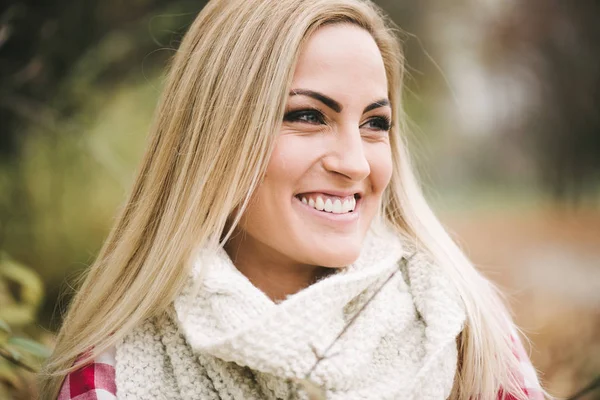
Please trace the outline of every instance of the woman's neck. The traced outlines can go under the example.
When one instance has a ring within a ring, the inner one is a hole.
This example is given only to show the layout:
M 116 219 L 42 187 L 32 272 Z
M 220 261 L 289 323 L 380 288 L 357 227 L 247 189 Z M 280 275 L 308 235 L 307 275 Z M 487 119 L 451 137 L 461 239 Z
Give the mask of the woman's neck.
M 251 245 L 246 242 L 233 239 L 226 244 L 225 249 L 237 269 L 249 279 L 251 283 L 266 294 L 273 302 L 277 303 L 284 300 L 289 296 L 311 285 L 321 278 L 334 272 L 332 268 L 295 263 L 284 256 L 275 252 L 271 249 L 262 249 L 255 245 Z

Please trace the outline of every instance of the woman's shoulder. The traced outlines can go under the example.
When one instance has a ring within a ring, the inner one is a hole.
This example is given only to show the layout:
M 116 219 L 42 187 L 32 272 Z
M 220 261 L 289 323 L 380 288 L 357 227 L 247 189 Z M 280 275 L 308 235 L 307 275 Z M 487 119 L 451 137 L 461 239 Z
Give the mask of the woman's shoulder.
M 58 400 L 78 400 L 82 399 L 91 400 L 116 400 L 115 365 L 116 365 L 115 356 L 116 349 L 112 347 L 94 359 L 92 363 L 88 364 L 81 368 L 68 374 L 63 382 L 58 398 Z
M 115 367 L 115 347 L 111 347 L 93 360 L 93 362 L 67 375 L 63 384 L 57 400 L 116 400 Z M 531 400 L 541 400 L 545 398 L 538 380 L 536 372 L 516 331 L 511 337 L 513 342 L 513 352 L 518 359 L 520 368 L 517 378 L 520 382 L 521 387 Z M 498 397 L 510 400 L 510 396 L 505 398 L 501 392 Z

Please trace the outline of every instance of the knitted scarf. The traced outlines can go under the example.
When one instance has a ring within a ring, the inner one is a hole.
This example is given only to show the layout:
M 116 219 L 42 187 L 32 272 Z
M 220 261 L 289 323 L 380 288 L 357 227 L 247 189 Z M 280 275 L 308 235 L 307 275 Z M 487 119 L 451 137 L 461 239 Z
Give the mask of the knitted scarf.
M 242 400 L 265 399 L 445 399 L 450 395 L 457 367 L 456 338 L 463 328 L 465 314 L 462 302 L 439 267 L 422 254 L 410 251 L 396 235 L 371 233 L 367 237 L 357 261 L 278 303 L 272 301 L 237 270 L 225 252 L 199 258 L 188 285 L 175 300 L 171 312 L 146 321 L 118 343 L 116 351 L 116 379 L 118 399 L 221 399 Z M 318 392 L 320 397 L 311 396 L 310 392 Z M 366 307 L 354 318 L 367 301 Z

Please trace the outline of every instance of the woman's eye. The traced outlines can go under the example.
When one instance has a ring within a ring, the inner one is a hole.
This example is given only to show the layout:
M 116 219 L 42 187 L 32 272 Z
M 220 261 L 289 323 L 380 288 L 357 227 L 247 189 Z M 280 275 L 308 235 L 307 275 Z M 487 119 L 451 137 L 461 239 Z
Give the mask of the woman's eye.
M 373 117 L 363 124 L 363 127 L 370 129 L 381 131 L 389 131 L 391 128 L 391 122 L 389 118 L 387 117 L 381 116 L 379 117 Z
M 317 110 L 299 110 L 297 111 L 293 111 L 289 112 L 284 116 L 284 120 L 288 122 L 300 122 L 318 125 L 320 124 L 324 124 L 325 120 L 322 113 Z

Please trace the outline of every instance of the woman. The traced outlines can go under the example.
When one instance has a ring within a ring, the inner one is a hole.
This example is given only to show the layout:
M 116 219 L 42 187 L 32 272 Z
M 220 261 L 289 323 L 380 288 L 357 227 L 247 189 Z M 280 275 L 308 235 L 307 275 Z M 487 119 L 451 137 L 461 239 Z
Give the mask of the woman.
M 130 198 L 69 310 L 42 380 L 42 398 L 72 398 L 81 393 L 117 393 L 120 398 L 285 399 L 315 391 L 330 399 L 391 399 L 542 398 L 535 374 L 520 346 L 512 322 L 492 285 L 471 266 L 426 205 L 412 174 L 403 140 L 401 93 L 403 58 L 392 29 L 372 3 L 358 0 L 233 0 L 209 2 L 192 25 L 175 57 L 145 157 Z

